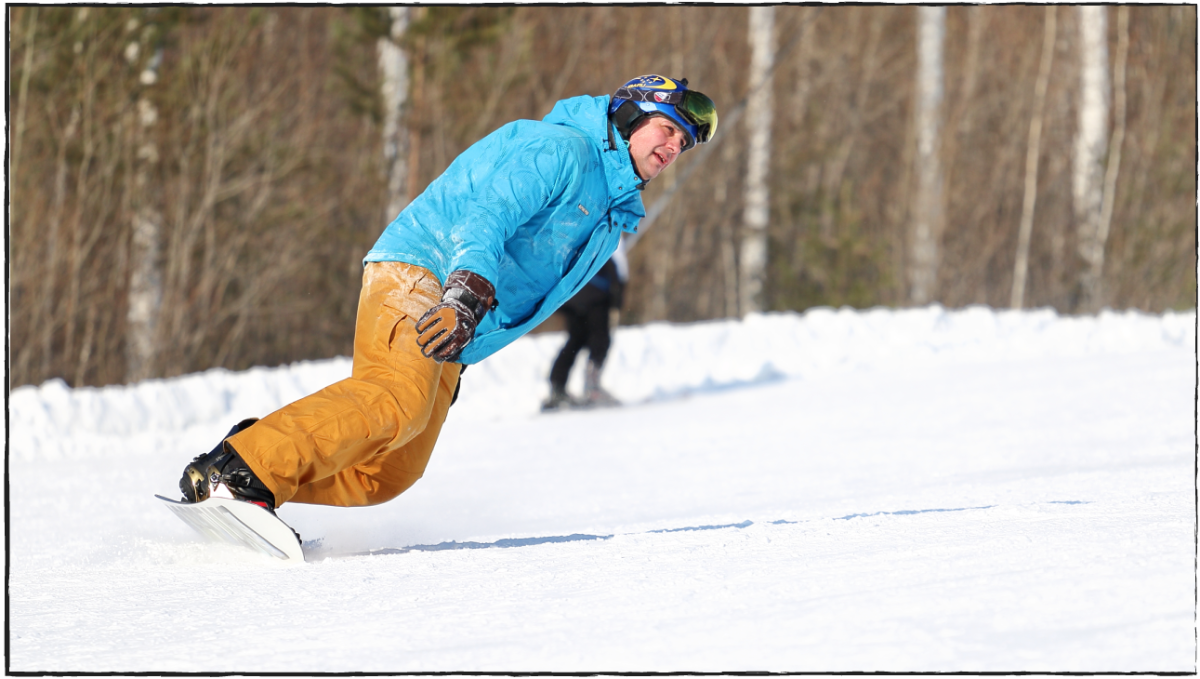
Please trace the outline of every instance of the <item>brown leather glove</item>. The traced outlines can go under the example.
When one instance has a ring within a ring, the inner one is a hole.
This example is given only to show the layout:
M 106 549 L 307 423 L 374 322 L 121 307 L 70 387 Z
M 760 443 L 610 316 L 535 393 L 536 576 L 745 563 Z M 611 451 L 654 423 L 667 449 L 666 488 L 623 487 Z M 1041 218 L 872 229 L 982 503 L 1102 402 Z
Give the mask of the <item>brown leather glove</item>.
M 440 362 L 452 362 L 458 359 L 462 351 L 472 339 L 479 321 L 496 306 L 494 286 L 482 276 L 466 270 L 457 270 L 449 275 L 443 288 L 442 300 L 423 315 L 416 325 L 418 343 L 424 356 Z

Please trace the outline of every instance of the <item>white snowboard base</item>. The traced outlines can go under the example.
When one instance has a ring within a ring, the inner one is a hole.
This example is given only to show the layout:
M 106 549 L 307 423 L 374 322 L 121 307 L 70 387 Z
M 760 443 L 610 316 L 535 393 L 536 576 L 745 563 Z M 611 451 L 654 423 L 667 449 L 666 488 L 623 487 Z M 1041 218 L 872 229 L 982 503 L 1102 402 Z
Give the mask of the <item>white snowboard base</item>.
M 155 495 L 172 512 L 206 538 L 212 541 L 244 546 L 272 557 L 295 563 L 303 563 L 304 557 L 299 540 L 291 528 L 276 516 L 262 507 L 243 501 L 218 497 L 213 497 L 198 503 L 186 503 Z

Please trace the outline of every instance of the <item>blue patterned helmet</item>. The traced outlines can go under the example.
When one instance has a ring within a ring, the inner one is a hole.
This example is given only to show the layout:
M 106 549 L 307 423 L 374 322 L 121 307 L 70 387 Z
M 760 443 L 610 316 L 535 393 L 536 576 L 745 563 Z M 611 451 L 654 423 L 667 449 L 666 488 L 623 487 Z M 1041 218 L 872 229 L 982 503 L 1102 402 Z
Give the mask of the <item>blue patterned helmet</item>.
M 678 126 L 685 134 L 686 140 L 682 150 L 686 151 L 699 143 L 705 143 L 712 139 L 717 128 L 718 119 L 715 105 L 709 97 L 697 91 L 688 89 L 686 78 L 677 80 L 658 75 L 646 75 L 629 80 L 613 94 L 609 109 L 609 117 L 623 138 L 627 140 L 643 117 L 657 115 L 666 117 Z

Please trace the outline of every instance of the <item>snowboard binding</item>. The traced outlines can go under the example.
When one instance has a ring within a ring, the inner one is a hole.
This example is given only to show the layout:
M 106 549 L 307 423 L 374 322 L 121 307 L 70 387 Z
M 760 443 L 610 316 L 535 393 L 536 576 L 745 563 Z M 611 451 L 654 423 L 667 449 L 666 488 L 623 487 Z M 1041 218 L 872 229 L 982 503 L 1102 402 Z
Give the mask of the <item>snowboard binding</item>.
M 185 502 L 198 503 L 212 497 L 215 490 L 223 483 L 232 498 L 258 504 L 273 513 L 275 506 L 275 496 L 257 477 L 226 439 L 252 425 L 258 418 L 251 418 L 239 422 L 212 451 L 196 457 L 185 469 L 179 484 Z
M 263 484 L 227 440 L 231 436 L 247 428 L 256 422 L 258 418 L 249 418 L 236 424 L 212 451 L 196 457 L 185 469 L 179 484 L 183 496 L 182 504 L 197 504 L 213 498 L 231 499 L 256 505 L 264 509 L 277 519 L 275 512 L 275 498 L 273 492 Z M 294 536 L 298 546 L 303 540 L 298 532 L 280 521 Z M 188 522 L 193 523 L 179 506 L 172 509 Z

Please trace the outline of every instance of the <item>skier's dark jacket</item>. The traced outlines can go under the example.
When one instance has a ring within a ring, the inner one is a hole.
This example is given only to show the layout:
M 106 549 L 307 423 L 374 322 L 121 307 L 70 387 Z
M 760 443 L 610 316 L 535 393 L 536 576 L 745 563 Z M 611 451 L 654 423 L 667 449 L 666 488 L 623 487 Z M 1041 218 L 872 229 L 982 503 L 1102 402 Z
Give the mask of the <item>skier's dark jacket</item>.
M 444 282 L 449 273 L 461 269 L 471 270 L 494 283 L 498 307 L 483 318 L 471 343 L 462 351 L 461 363 L 475 364 L 534 328 L 583 288 L 600 271 L 617 248 L 622 230 L 633 232 L 645 213 L 627 143 L 610 132 L 607 112 L 609 97 L 582 96 L 559 101 L 543 121 L 520 120 L 503 126 L 466 150 L 388 226 L 364 261 L 400 261 L 426 268 Z
M 583 312 L 586 308 L 597 305 L 603 305 L 609 308 L 620 308 L 622 303 L 624 286 L 618 275 L 618 270 L 614 260 L 610 259 L 601 269 L 585 286 L 582 290 L 568 301 L 565 306 Z

